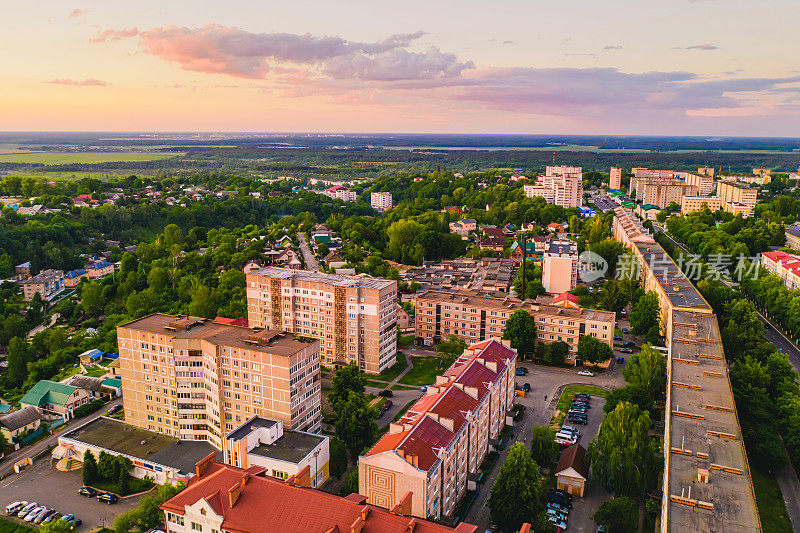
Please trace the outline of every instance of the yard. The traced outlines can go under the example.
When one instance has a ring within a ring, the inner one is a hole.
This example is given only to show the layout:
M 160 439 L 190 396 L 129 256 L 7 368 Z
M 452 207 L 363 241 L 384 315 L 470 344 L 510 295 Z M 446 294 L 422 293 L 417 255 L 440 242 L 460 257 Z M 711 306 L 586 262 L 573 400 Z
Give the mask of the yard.
M 551 420 L 551 426 L 560 427 L 570 406 L 572 398 L 575 394 L 580 393 L 587 394 L 600 397 L 605 398 L 609 391 L 593 385 L 583 384 L 575 384 L 571 385 L 567 385 L 562 392 Z
M 4 518 L 0 518 L 0 533 L 33 533 L 33 529 L 29 527 L 21 525 L 11 521 Z
M 444 369 L 439 369 L 441 357 L 417 356 L 411 356 L 413 368 L 399 380 L 399 383 L 420 386 L 433 384 L 437 375 Z
M 395 379 L 407 366 L 407 357 L 403 352 L 398 352 L 396 363 L 376 376 L 370 376 L 371 378 L 383 381 L 389 382 Z
M 793 530 L 780 489 L 775 478 L 765 476 L 756 469 L 752 468 L 751 473 L 756 500 L 763 531 L 767 531 L 777 533 L 791 533 Z

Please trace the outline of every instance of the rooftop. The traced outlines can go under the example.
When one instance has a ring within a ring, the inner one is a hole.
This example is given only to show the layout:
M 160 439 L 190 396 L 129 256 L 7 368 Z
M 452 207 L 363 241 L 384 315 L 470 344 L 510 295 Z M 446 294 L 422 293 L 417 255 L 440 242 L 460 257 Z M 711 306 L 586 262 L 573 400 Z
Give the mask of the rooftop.
M 237 441 L 243 439 L 255 429 L 260 428 L 271 428 L 277 425 L 277 421 L 258 416 L 255 416 L 225 436 L 226 440 L 232 440 Z
M 251 272 L 251 274 L 256 275 L 279 279 L 290 279 L 300 281 L 305 281 L 319 283 L 324 283 L 336 286 L 347 287 L 359 287 L 375 289 L 382 289 L 396 283 L 397 282 L 380 278 L 346 276 L 314 272 L 302 270 L 297 270 L 274 267 L 268 267 Z
M 718 186 L 725 186 L 725 185 L 733 187 L 740 189 L 756 192 L 758 191 L 758 187 L 751 186 L 751 185 L 735 181 L 720 181 Z
M 708 311 L 710 307 L 700 293 L 658 243 L 636 242 L 634 244 L 638 249 L 670 299 L 672 307 L 693 310 L 704 309 Z
M 65 405 L 68 399 L 77 388 L 77 387 L 47 380 L 41 380 L 21 398 L 20 403 L 28 405 L 39 406 L 44 404 Z
M 785 233 L 800 238 L 800 226 L 794 225 L 789 225 L 785 226 Z
M 21 284 L 34 284 L 46 282 L 63 275 L 63 272 L 59 270 L 47 269 L 32 277 L 28 279 L 21 282 Z
M 249 453 L 282 461 L 294 463 L 298 463 L 308 456 L 319 444 L 325 440 L 325 437 L 309 433 L 289 430 L 284 430 L 282 436 L 271 445 L 261 444 L 248 452 Z
M 43 419 L 37 408 L 29 406 L 6 414 L 0 418 L 0 426 L 9 431 L 14 431 L 24 427 L 36 421 Z

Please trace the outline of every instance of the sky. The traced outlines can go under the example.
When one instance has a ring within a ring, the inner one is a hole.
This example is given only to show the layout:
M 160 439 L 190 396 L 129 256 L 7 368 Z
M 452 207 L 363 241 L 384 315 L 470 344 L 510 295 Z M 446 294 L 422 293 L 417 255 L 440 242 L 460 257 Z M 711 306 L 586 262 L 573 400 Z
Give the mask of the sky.
M 470 133 L 755 136 L 800 136 L 800 3 L 796 0 L 573 0 L 567 3 L 537 0 L 407 0 L 398 3 L 380 0 L 213 1 L 41 0 L 6 4 L 0 22 L 0 131 L 182 131 Z

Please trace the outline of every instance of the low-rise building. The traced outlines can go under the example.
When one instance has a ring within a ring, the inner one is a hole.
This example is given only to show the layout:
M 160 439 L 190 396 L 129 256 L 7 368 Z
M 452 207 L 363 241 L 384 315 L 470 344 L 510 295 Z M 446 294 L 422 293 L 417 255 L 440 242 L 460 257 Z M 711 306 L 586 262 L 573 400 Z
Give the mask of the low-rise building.
M 791 248 L 795 250 L 800 250 L 800 225 L 793 224 L 785 226 L 786 245 Z
M 304 468 L 308 467 L 311 487 L 320 487 L 329 478 L 329 437 L 300 431 L 284 430 L 281 421 L 255 416 L 224 437 L 223 444 L 223 457 L 227 464 L 244 469 L 254 466 L 264 468 L 267 474 L 282 479 L 298 475 Z
M 785 286 L 790 290 L 800 289 L 800 256 L 776 250 L 776 251 L 765 252 L 761 254 L 761 265 L 765 268 L 772 274 L 778 275 L 783 281 Z
M 692 212 L 698 211 L 706 207 L 712 211 L 716 211 L 722 208 L 722 202 L 720 198 L 715 196 L 710 196 L 706 197 L 700 196 L 685 196 L 681 204 L 681 214 L 685 215 Z
M 555 472 L 557 483 L 555 487 L 574 496 L 583 497 L 588 479 L 588 470 L 585 463 L 585 449 L 579 444 L 573 444 L 562 451 Z
M 93 397 L 87 390 L 74 386 L 47 380 L 41 380 L 21 398 L 20 403 L 22 407 L 30 406 L 36 408 L 45 417 L 51 419 L 61 418 L 66 421 L 71 419 L 76 408 L 89 402 Z
M 513 406 L 517 353 L 497 340 L 488 340 L 471 346 L 452 365 L 398 421 L 390 423 L 389 431 L 364 455 L 359 458 L 359 493 L 364 495 L 371 504 L 391 509 L 402 502 L 407 493 L 411 492 L 410 514 L 418 517 L 437 519 L 451 515 L 460 499 L 474 483 L 469 476 L 476 474 L 492 443 L 505 425 L 507 412 Z
M 46 300 L 50 300 L 55 297 L 63 291 L 65 286 L 64 281 L 64 274 L 62 270 L 47 269 L 34 276 L 22 281 L 21 284 L 25 301 L 31 301 L 36 293 L 39 293 L 42 299 Z
M 39 410 L 31 406 L 27 406 L 11 412 L 0 417 L 0 432 L 5 438 L 7 443 L 11 443 L 14 438 L 21 434 L 38 429 L 43 418 Z
M 542 282 L 546 292 L 553 294 L 558 294 L 569 291 L 577 285 L 578 267 L 579 260 L 577 244 L 573 241 L 561 240 L 551 242 L 543 255 L 543 271 Z
M 19 280 L 24 280 L 29 278 L 31 274 L 31 264 L 29 260 L 23 263 L 15 266 L 15 274 L 14 279 Z
M 392 194 L 388 192 L 372 192 L 371 195 L 371 206 L 375 209 L 380 211 L 384 211 L 393 208 L 393 201 Z
M 87 270 L 83 269 L 77 269 L 67 272 L 64 276 L 64 283 L 65 287 L 71 288 L 77 286 L 82 279 L 88 279 L 89 276 Z
M 741 214 L 743 218 L 747 218 L 753 215 L 753 206 L 741 203 L 735 202 L 723 202 L 723 211 L 731 213 L 735 215 Z
M 656 216 L 661 210 L 659 207 L 651 204 L 644 204 L 636 206 L 636 214 L 640 216 L 644 221 L 651 220 L 656 220 Z
M 114 265 L 107 261 L 101 260 L 103 261 L 98 261 L 88 266 L 86 270 L 89 278 L 94 279 L 101 278 L 114 272 Z
M 346 202 L 351 202 L 356 201 L 357 197 L 356 192 L 342 185 L 337 185 L 324 190 L 323 194 L 329 197 L 334 199 L 338 199 L 342 200 Z
M 454 222 L 449 223 L 450 232 L 455 233 L 459 235 L 464 239 L 468 238 L 470 232 L 473 232 L 477 230 L 477 220 L 469 218 L 465 218 Z

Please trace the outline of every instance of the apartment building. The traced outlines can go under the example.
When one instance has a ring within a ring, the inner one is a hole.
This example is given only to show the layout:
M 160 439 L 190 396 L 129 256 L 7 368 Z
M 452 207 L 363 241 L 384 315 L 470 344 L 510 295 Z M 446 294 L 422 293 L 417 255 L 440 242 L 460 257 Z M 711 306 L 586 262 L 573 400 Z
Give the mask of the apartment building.
M 697 173 L 697 174 L 710 176 L 713 178 L 715 175 L 716 171 L 714 167 L 710 167 L 704 166 L 706 167 L 699 167 Z
M 296 475 L 284 480 L 271 476 L 260 467 L 245 469 L 215 462 L 212 454 L 195 464 L 195 474 L 187 488 L 160 506 L 165 513 L 165 532 L 170 533 L 374 533 L 476 533 L 477 527 L 463 522 L 454 528 L 408 516 L 411 495 L 407 495 L 391 511 L 367 504 L 366 498 L 358 494 L 341 497 L 310 488 L 308 474 Z
M 612 347 L 615 322 L 615 313 L 607 311 L 578 308 L 567 305 L 550 304 L 539 301 L 523 301 L 508 297 L 504 298 L 482 295 L 472 291 L 443 291 L 429 290 L 416 298 L 415 337 L 421 344 L 431 345 L 453 334 L 469 343 L 502 337 L 506 321 L 517 310 L 524 309 L 534 317 L 538 327 L 538 340 L 542 342 L 565 341 L 571 348 L 566 360 L 574 364 L 579 337 L 590 334 Z
M 357 200 L 357 196 L 356 192 L 342 185 L 337 185 L 324 190 L 323 194 L 329 197 L 334 199 L 338 199 L 342 200 L 346 202 L 352 202 Z
M 540 197 L 544 198 L 547 203 L 555 203 L 555 189 L 550 187 L 545 187 L 541 182 L 536 184 L 527 184 L 523 186 L 523 190 L 528 198 Z
M 469 218 L 465 218 L 454 222 L 449 222 L 449 228 L 451 233 L 455 233 L 461 236 L 463 240 L 469 238 L 469 233 L 477 230 L 477 220 Z
M 113 274 L 114 270 L 114 265 L 108 261 L 103 260 L 93 263 L 88 266 L 86 270 L 89 278 L 93 279 L 97 279 L 107 276 L 105 275 Z
M 582 167 L 556 166 L 547 166 L 545 175 L 542 179 L 542 184 L 546 187 L 551 188 L 554 192 L 553 204 L 569 208 L 581 207 L 583 200 Z
M 558 294 L 566 292 L 575 287 L 577 283 L 578 267 L 579 260 L 577 250 L 577 243 L 567 240 L 551 241 L 543 255 L 543 275 L 542 282 L 546 292 L 553 294 Z
M 392 194 L 388 192 L 371 192 L 371 206 L 375 209 L 380 211 L 384 211 L 393 208 L 393 201 Z
M 513 406 L 515 394 L 516 351 L 496 340 L 488 340 L 471 346 L 453 364 L 398 421 L 390 423 L 389 431 L 363 456 L 359 457 L 359 493 L 367 497 L 368 503 L 389 509 L 400 503 L 407 493 L 411 493 L 410 514 L 424 518 L 438 519 L 452 514 L 457 503 L 469 488 L 475 488 L 469 476 L 476 474 L 489 449 L 490 441 L 497 438 L 505 424 L 507 411 Z
M 652 204 L 662 209 L 668 206 L 672 201 L 680 205 L 684 196 L 698 196 L 698 187 L 694 185 L 689 185 L 678 179 L 672 178 L 668 179 L 656 178 L 631 178 L 631 192 L 635 192 L 636 200 L 646 204 Z
M 221 450 L 223 436 L 253 416 L 262 416 L 281 421 L 283 427 L 312 432 L 318 431 L 321 423 L 320 388 L 320 345 L 318 341 L 279 330 L 268 330 L 227 325 L 196 317 L 153 314 L 119 326 L 117 331 L 126 424 L 188 440 L 206 441 Z
M 612 190 L 617 190 L 621 188 L 622 172 L 622 168 L 618 167 L 611 167 L 610 171 L 609 184 L 609 188 Z
M 785 226 L 786 246 L 791 248 L 795 250 L 800 250 L 800 225 L 793 224 Z
M 298 335 L 308 336 L 320 340 L 321 360 L 332 365 L 345 365 L 353 361 L 366 373 L 380 373 L 395 362 L 396 350 L 396 319 L 397 281 L 363 276 L 346 276 L 270 267 L 246 274 L 249 325 L 258 327 L 290 331 Z
M 640 220 L 636 217 L 632 211 L 623 207 L 617 207 L 615 210 L 615 216 L 612 222 L 612 235 L 617 241 L 621 242 L 630 248 L 634 247 L 636 243 L 656 243 L 648 229 L 645 228 Z
M 685 196 L 681 205 L 681 214 L 683 215 L 703 209 L 703 207 L 707 207 L 712 211 L 716 211 L 722 208 L 722 202 L 720 198 L 715 196 L 704 197 L 702 196 Z
M 46 300 L 50 300 L 62 292 L 65 287 L 63 270 L 47 269 L 34 276 L 20 282 L 23 290 L 23 296 L 25 301 L 31 301 L 36 293 L 39 293 L 42 299 Z
M 761 254 L 761 265 L 765 268 L 772 274 L 778 275 L 783 281 L 785 286 L 790 290 L 795 290 L 800 288 L 800 256 L 776 250 L 776 251 L 765 252 Z
M 663 170 L 649 169 L 645 167 L 635 167 L 631 169 L 631 172 L 635 178 L 643 178 L 647 179 L 652 178 L 657 178 L 666 179 L 673 178 L 675 173 L 671 170 Z
M 737 204 L 743 204 L 752 207 L 756 207 L 758 188 L 745 184 L 734 181 L 720 181 L 717 190 L 717 195 L 723 203 L 726 202 Z
M 703 174 L 697 174 L 687 173 L 685 180 L 686 184 L 696 186 L 698 189 L 699 196 L 710 196 L 714 194 L 716 190 L 716 184 L 713 175 Z

